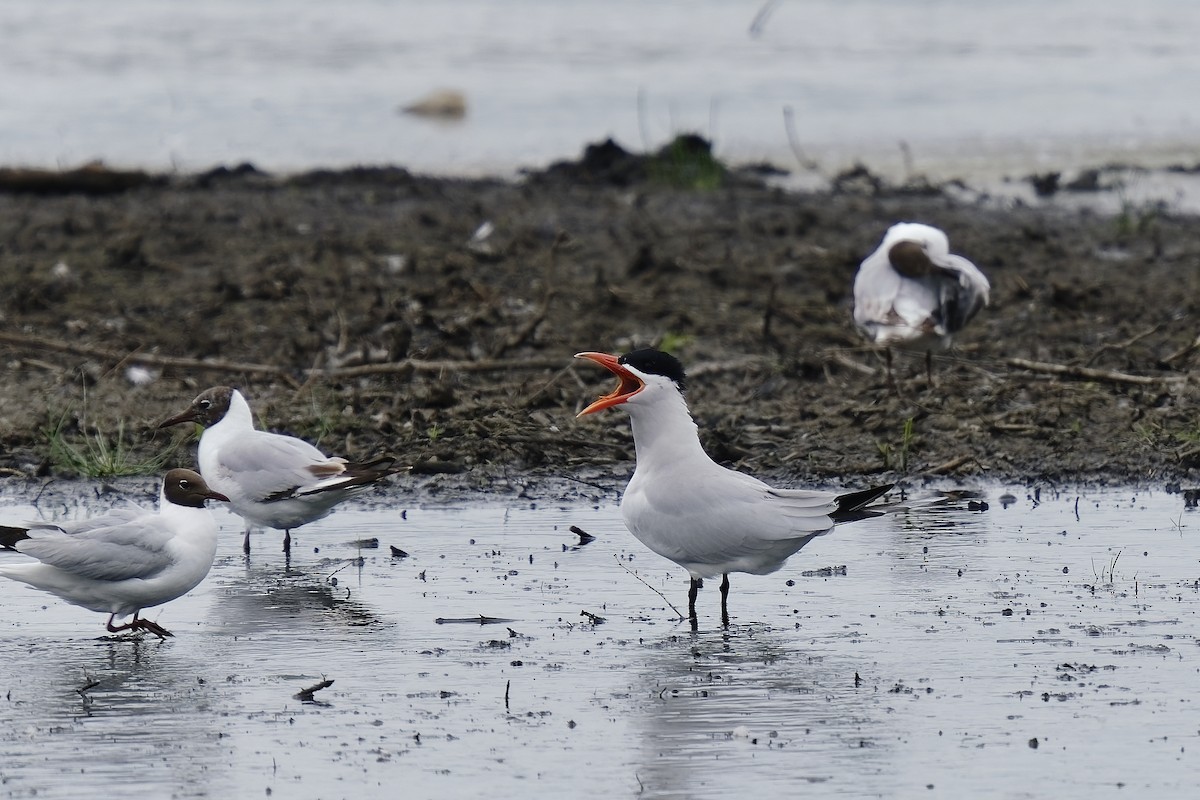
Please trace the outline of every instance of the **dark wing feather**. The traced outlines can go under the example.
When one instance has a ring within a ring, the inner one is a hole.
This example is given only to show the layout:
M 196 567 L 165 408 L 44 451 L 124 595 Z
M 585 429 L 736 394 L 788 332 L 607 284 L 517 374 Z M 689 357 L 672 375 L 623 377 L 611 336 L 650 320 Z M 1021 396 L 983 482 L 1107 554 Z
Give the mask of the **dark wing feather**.
M 830 516 L 834 521 L 839 523 L 859 520 L 881 515 L 883 512 L 873 511 L 865 507 L 894 488 L 894 484 L 886 484 L 841 495 L 836 498 L 837 508 Z
M 16 549 L 16 544 L 21 541 L 29 537 L 27 528 L 21 527 L 0 526 L 0 547 L 11 550 Z

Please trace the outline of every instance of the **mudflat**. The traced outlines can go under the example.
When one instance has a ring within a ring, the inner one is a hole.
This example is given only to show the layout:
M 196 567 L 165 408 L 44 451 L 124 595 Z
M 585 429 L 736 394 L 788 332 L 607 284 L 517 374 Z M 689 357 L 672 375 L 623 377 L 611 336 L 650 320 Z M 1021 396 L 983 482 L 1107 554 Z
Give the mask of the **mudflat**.
M 628 422 L 618 411 L 576 420 L 574 413 L 612 385 L 611 375 L 571 356 L 577 351 L 662 346 L 678 355 L 690 372 L 689 403 L 713 458 L 778 483 L 837 485 L 887 479 L 1174 485 L 1200 479 L 1200 224 L 1160 206 L 1113 215 L 992 200 L 950 185 L 888 185 L 866 172 L 841 177 L 820 192 L 787 192 L 760 175 L 731 171 L 677 149 L 646 158 L 596 144 L 580 159 L 512 180 L 429 178 L 391 167 L 273 176 L 246 167 L 197 175 L 31 180 L 7 174 L 0 198 L 0 325 L 0 469 L 16 478 L 65 473 L 51 455 L 50 434 L 85 445 L 101 441 L 146 458 L 175 445 L 170 464 L 193 465 L 186 432 L 155 431 L 156 424 L 211 385 L 236 385 L 248 396 L 262 427 L 315 440 L 328 452 L 358 459 L 387 452 L 410 462 L 434 490 L 568 492 L 570 485 L 619 486 L 634 466 Z M 881 355 L 867 347 L 850 322 L 852 276 L 891 224 L 905 220 L 936 224 L 992 281 L 991 302 L 935 363 L 931 388 L 920 357 L 897 358 L 897 386 L 888 382 Z

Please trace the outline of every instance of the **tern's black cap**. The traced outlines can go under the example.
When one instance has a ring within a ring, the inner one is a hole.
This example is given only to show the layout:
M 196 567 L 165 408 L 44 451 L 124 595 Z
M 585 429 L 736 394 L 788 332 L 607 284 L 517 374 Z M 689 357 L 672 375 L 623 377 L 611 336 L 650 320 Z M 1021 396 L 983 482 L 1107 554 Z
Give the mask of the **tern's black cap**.
M 643 373 L 661 375 L 673 380 L 682 392 L 686 387 L 686 378 L 683 366 L 676 358 L 664 352 L 650 348 L 646 348 L 633 351 L 622 356 L 618 359 L 618 363 L 632 367 Z

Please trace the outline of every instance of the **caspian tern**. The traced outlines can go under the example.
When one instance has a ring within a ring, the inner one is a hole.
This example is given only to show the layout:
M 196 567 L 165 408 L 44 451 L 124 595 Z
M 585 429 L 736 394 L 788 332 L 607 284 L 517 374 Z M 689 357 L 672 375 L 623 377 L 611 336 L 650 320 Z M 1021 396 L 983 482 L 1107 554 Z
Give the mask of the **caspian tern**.
M 756 478 L 718 465 L 705 453 L 684 398 L 686 380 L 682 364 L 672 356 L 654 349 L 640 349 L 619 357 L 599 352 L 582 352 L 575 356 L 600 364 L 618 377 L 617 387 L 582 410 L 578 417 L 618 406 L 629 413 L 636 452 L 636 468 L 620 502 L 621 515 L 629 531 L 651 550 L 683 567 L 690 574 L 689 617 L 696 622 L 695 598 L 704 578 L 721 575 L 722 621 L 728 625 L 729 572 L 768 574 L 781 568 L 787 559 L 816 537 L 829 532 L 836 523 L 876 515 L 863 508 L 892 488 L 891 484 L 845 494 L 814 490 L 774 488 Z
M 106 629 L 111 632 L 145 630 L 164 638 L 173 635 L 158 624 L 138 617 L 141 610 L 178 598 L 199 584 L 210 571 L 216 554 L 218 527 L 205 505 L 207 499 L 227 501 L 227 497 L 209 487 L 200 475 L 189 469 L 172 469 L 163 479 L 157 512 L 139 507 L 120 508 L 87 520 L 70 523 L 34 523 L 18 527 L 0 526 L 0 544 L 34 558 L 39 562 L 0 566 L 0 576 L 19 581 L 93 611 L 110 613 Z M 115 625 L 113 619 L 133 614 L 131 622 Z
M 927 375 L 932 385 L 932 349 L 947 349 L 953 338 L 989 300 L 990 283 L 980 270 L 968 259 L 950 253 L 946 233 L 926 224 L 905 222 L 890 227 L 880 246 L 861 263 L 854 282 L 854 321 L 861 331 L 875 344 L 886 348 L 889 377 L 891 373 L 891 347 L 925 352 Z
M 298 438 L 254 429 L 252 411 L 240 391 L 223 385 L 201 392 L 187 409 L 161 422 L 159 429 L 191 420 L 205 427 L 198 446 L 198 467 L 210 485 L 229 497 L 232 509 L 246 521 L 243 550 L 250 553 L 250 530 L 253 524 L 285 531 L 283 552 L 290 553 L 290 530 L 327 516 L 334 506 L 398 470 L 395 459 L 387 456 L 356 464 L 339 457 L 328 457 L 314 446 Z

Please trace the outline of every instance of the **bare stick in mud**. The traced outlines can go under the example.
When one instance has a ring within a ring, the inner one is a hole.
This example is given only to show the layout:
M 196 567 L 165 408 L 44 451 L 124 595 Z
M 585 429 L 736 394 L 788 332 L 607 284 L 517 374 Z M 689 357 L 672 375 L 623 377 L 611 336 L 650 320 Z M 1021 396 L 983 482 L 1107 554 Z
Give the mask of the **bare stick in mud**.
M 675 613 L 680 621 L 687 619 L 671 601 L 666 596 L 663 592 L 651 585 L 635 572 L 631 570 L 624 564 L 620 560 L 615 554 L 614 558 L 623 569 L 652 591 L 656 593 Z
M 316 692 L 327 688 L 333 684 L 335 680 L 329 679 L 323 679 L 323 680 L 309 687 L 303 689 L 293 696 L 296 699 L 306 701 L 314 701 L 314 696 Z
M 579 544 L 582 546 L 594 541 L 596 537 L 588 533 L 582 529 L 572 524 L 569 528 L 570 531 L 579 537 Z
M 71 343 L 51 338 L 4 332 L 0 332 L 0 343 L 18 347 L 87 356 L 119 363 L 130 361 L 151 366 L 189 370 L 208 370 L 257 374 L 267 374 L 281 378 L 286 377 L 285 371 L 275 366 L 219 360 L 200 360 L 188 358 L 179 358 L 137 351 L 120 352 L 85 344 Z
M 301 386 L 286 368 L 270 365 L 218 360 L 206 360 L 160 355 L 141 351 L 121 352 L 84 344 L 77 344 L 49 338 L 4 332 L 0 332 L 0 344 L 23 348 L 81 355 L 118 363 L 128 362 L 187 371 L 212 371 L 269 375 L 284 380 L 298 390 Z M 542 370 L 562 367 L 563 359 L 557 356 L 552 358 L 456 360 L 425 361 L 412 359 L 339 368 L 305 370 L 305 374 L 314 374 L 318 377 L 344 378 L 374 375 L 416 373 L 435 374 L 461 372 L 505 372 L 519 370 Z
M 560 355 L 552 358 L 506 359 L 498 359 L 425 361 L 408 359 L 402 361 L 363 365 L 325 370 L 322 374 L 326 377 L 341 378 L 389 374 L 405 374 L 411 372 L 434 374 L 461 372 L 509 372 L 519 370 L 534 371 L 561 368 L 563 361 Z
M 827 362 L 833 363 L 868 376 L 874 376 L 879 371 L 874 368 L 856 361 L 842 353 L 835 351 L 830 351 L 825 357 Z
M 963 454 L 924 471 L 924 474 L 931 475 L 937 475 L 949 472 L 965 464 L 975 460 L 974 456 L 970 454 Z
M 1157 324 L 1147 330 L 1121 342 L 1105 344 L 1098 348 L 1087 361 L 1083 367 L 1089 367 L 1102 355 L 1108 352 L 1125 350 L 1143 339 L 1148 337 L 1159 331 L 1162 327 L 1162 324 Z
M 1141 385 L 1157 385 L 1183 383 L 1189 380 L 1188 376 L 1150 376 L 1134 375 L 1113 371 L 1051 363 L 1033 361 L 1020 358 L 1006 358 L 1003 363 L 1010 367 L 1027 370 L 1032 372 L 1108 382 Z
M 1196 339 L 1192 342 L 1161 360 L 1167 364 L 1172 364 L 1176 361 L 1183 359 L 1200 349 L 1200 335 L 1197 335 Z

